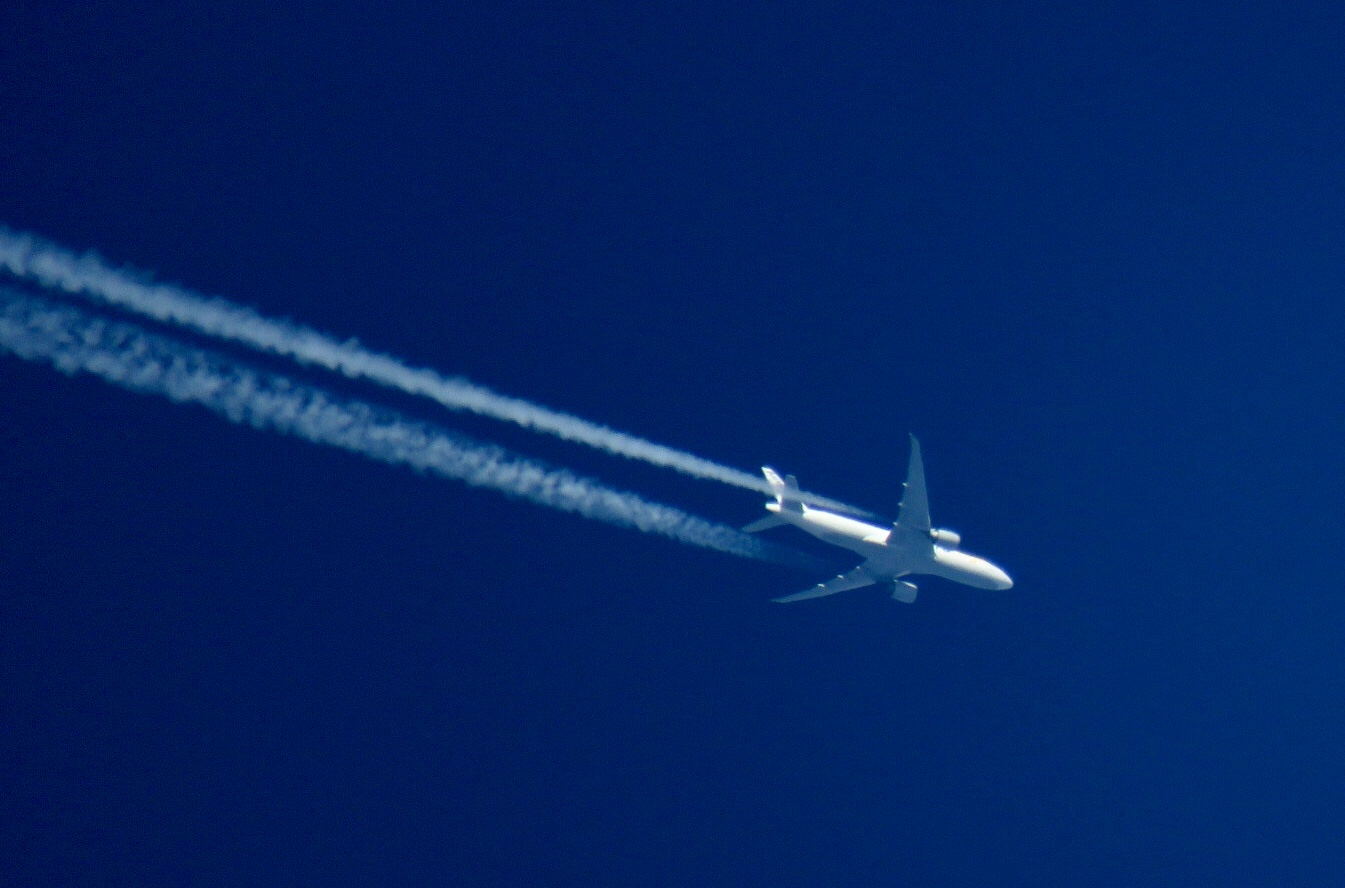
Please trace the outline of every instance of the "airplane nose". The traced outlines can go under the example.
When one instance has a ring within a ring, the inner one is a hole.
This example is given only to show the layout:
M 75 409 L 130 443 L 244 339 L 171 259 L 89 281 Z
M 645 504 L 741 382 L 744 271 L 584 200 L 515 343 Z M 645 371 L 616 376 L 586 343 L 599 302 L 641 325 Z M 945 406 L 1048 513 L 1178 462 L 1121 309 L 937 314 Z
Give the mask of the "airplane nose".
M 995 584 L 993 588 L 997 590 L 1006 590 L 1012 588 L 1013 582 L 1011 578 L 1001 569 L 996 567 L 991 570 L 992 579 Z

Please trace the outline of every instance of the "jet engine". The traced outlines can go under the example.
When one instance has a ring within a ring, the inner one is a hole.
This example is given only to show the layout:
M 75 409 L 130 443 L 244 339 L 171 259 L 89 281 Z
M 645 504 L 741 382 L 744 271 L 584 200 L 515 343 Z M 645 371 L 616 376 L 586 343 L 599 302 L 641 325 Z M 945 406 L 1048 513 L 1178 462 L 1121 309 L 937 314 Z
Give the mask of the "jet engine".
M 916 600 L 917 594 L 917 587 L 912 583 L 902 580 L 894 580 L 893 586 L 892 598 L 903 603 L 912 603 Z
M 944 529 L 932 529 L 929 536 L 935 545 L 951 550 L 955 550 L 960 546 L 961 538 L 958 533 Z

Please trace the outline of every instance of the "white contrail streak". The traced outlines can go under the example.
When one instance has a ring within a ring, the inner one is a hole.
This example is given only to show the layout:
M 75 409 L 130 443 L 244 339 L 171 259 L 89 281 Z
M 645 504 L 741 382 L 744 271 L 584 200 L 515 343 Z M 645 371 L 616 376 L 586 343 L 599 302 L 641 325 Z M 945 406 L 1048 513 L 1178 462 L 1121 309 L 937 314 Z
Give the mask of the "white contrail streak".
M 416 396 L 427 397 L 452 410 L 467 411 L 500 420 L 697 477 L 769 494 L 771 489 L 762 478 L 705 459 L 483 387 L 462 378 L 446 377 L 430 369 L 411 367 L 396 358 L 367 350 L 353 340 L 342 342 L 306 326 L 274 320 L 220 298 L 208 298 L 173 286 L 148 282 L 129 272 L 112 268 L 94 254 L 79 255 L 37 237 L 0 228 L 0 268 L 49 288 L 93 299 L 164 323 L 180 325 L 204 335 L 229 340 L 353 377 L 365 379 Z M 868 513 L 826 497 L 804 492 L 805 501 L 858 514 Z
M 343 400 L 283 376 L 260 372 L 127 324 L 103 321 L 68 307 L 57 307 L 0 287 L 0 348 L 26 359 L 48 362 L 67 374 L 86 372 L 126 389 L 163 396 L 175 402 L 200 404 L 233 422 L 295 435 L 311 442 L 338 447 L 385 463 L 401 464 L 605 522 L 744 557 L 795 564 L 812 559 L 720 525 L 580 476 L 510 454 L 498 446 L 476 443 L 364 403 Z

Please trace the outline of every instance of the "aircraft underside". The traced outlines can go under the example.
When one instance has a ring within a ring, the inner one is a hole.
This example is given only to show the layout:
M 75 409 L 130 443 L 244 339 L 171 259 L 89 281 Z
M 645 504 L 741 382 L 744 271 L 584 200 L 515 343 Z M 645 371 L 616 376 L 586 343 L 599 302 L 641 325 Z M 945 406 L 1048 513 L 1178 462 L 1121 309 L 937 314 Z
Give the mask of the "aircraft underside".
M 931 527 L 919 442 L 912 436 L 912 451 L 898 519 L 891 527 L 881 527 L 846 515 L 810 507 L 804 503 L 793 475 L 782 479 L 774 470 L 763 466 L 763 473 L 776 495 L 776 501 L 766 504 L 770 515 L 743 528 L 751 533 L 790 524 L 828 543 L 852 550 L 866 559 L 861 565 L 809 589 L 773 600 L 784 603 L 818 598 L 877 584 L 889 585 L 893 599 L 907 603 L 916 601 L 918 587 L 903 578 L 910 575 L 932 575 L 981 589 L 1008 589 L 1013 583 L 1005 572 L 988 561 L 960 550 L 961 535 L 951 531 Z

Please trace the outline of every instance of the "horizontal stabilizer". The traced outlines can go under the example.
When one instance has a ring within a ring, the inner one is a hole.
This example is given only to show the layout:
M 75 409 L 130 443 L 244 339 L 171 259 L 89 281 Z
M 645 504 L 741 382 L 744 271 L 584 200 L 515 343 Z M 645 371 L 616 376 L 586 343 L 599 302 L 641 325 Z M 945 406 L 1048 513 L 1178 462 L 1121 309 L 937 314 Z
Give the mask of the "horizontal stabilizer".
M 847 573 L 836 577 L 811 589 L 790 595 L 774 599 L 778 603 L 788 603 L 827 596 L 857 588 L 873 585 L 875 581 L 862 566 Z
M 772 514 L 764 517 L 743 527 L 741 530 L 747 533 L 754 533 L 785 525 L 790 523 L 777 515 Z

